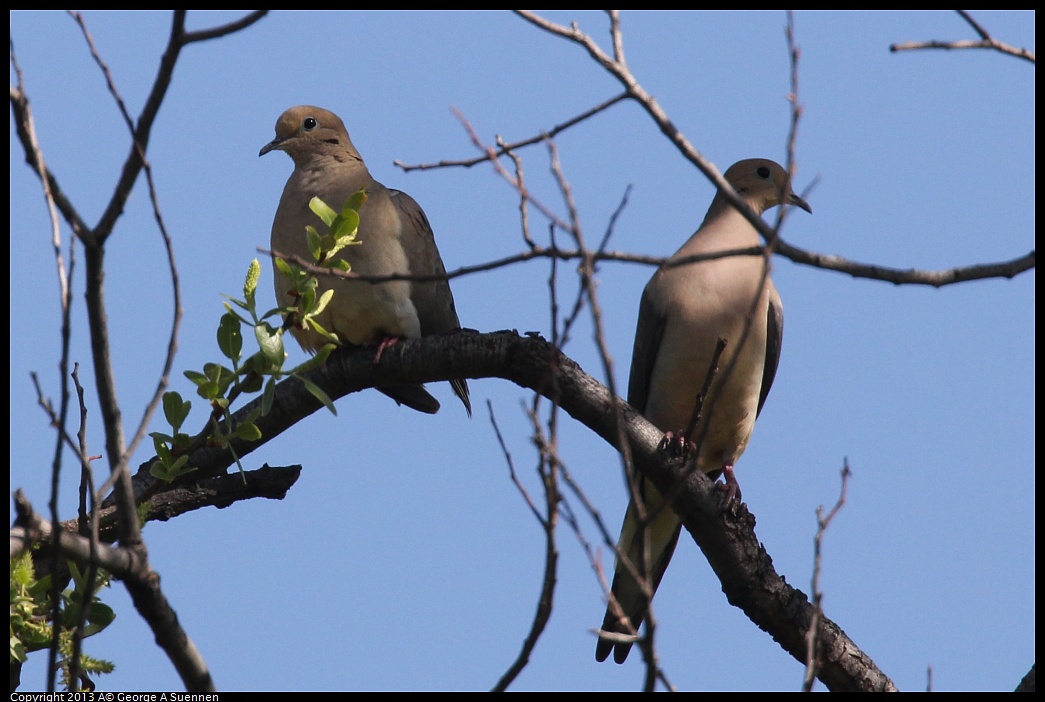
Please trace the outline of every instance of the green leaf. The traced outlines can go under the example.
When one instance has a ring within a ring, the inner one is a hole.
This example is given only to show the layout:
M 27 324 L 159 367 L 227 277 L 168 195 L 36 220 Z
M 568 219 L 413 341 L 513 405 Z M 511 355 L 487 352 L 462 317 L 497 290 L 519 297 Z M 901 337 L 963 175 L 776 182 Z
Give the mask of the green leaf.
M 355 239 L 360 221 L 359 214 L 353 210 L 344 210 L 340 219 L 331 230 L 330 234 L 332 238 L 343 246 Z
M 204 365 L 204 373 L 193 371 L 184 371 L 184 375 L 197 385 L 197 395 L 212 402 L 222 396 L 236 377 L 234 372 L 218 364 L 208 363 Z
M 191 473 L 196 468 L 186 468 L 185 465 L 190 461 L 186 454 L 181 456 L 176 462 L 165 464 L 161 461 L 154 461 L 148 468 L 148 474 L 166 483 L 170 483 L 174 479 L 187 473 Z
M 154 446 L 170 444 L 173 440 L 172 436 L 158 432 L 152 432 L 148 435 L 153 438 Z
M 165 392 L 162 399 L 164 415 L 167 421 L 177 433 L 187 417 L 191 408 L 191 402 L 182 400 L 180 394 L 174 391 Z
M 189 448 L 192 443 L 192 437 L 184 433 L 179 433 L 174 436 L 172 444 L 171 445 L 173 452 L 180 454 Z
M 274 257 L 273 260 L 275 266 L 282 274 L 289 278 L 294 279 L 295 275 L 290 263 L 283 259 L 278 257 Z
M 85 584 L 85 577 L 81 570 L 79 565 L 75 561 L 69 560 L 68 563 L 69 569 L 77 589 L 82 589 Z M 67 594 L 70 591 L 66 590 Z
M 154 439 L 154 444 L 157 456 L 158 459 L 166 465 L 169 465 L 173 459 L 169 449 L 166 443 Z
M 32 562 L 22 557 L 12 561 L 12 572 L 11 577 L 20 585 L 25 586 L 34 578 Z M 27 550 L 24 554 L 28 554 Z
M 282 325 L 282 321 L 283 311 L 279 308 L 272 308 L 263 314 L 261 318 L 262 321 L 267 320 L 271 318 L 280 318 L 280 325 Z
M 239 389 L 242 393 L 251 394 L 258 392 L 262 386 L 262 377 L 256 372 L 252 370 L 246 374 L 246 375 L 239 385 Z
M 222 316 L 219 325 L 217 335 L 218 344 L 220 349 L 225 356 L 231 360 L 236 361 L 240 358 L 242 347 L 242 335 L 240 329 L 240 322 L 236 315 L 229 312 Z
M 99 632 L 109 625 L 115 619 L 116 615 L 112 608 L 98 601 L 92 603 L 88 612 L 88 621 L 90 624 L 85 631 L 85 637 Z
M 217 388 L 218 392 L 207 399 L 214 399 L 224 395 L 230 385 L 236 378 L 236 374 L 230 369 L 219 364 L 211 363 L 204 364 L 204 372 L 208 380 Z
M 313 309 L 315 305 L 316 295 L 317 295 L 315 286 L 309 286 L 301 291 L 298 307 L 289 309 L 295 309 L 301 311 L 308 311 Z
M 314 261 L 319 261 L 322 255 L 323 245 L 323 238 L 312 225 L 306 226 L 306 242 L 310 255 Z
M 227 314 L 232 314 L 238 319 L 241 324 L 248 325 L 253 323 L 233 309 L 230 303 L 234 304 L 249 312 L 252 318 L 255 316 L 253 303 L 249 306 L 242 302 L 233 298 L 228 298 L 223 304 Z
M 207 376 L 197 371 L 189 370 L 182 372 L 189 380 L 198 385 L 203 382 L 207 382 Z
M 291 372 L 291 374 L 297 374 L 306 372 L 319 367 L 326 361 L 332 351 L 339 346 L 335 344 L 329 343 L 321 347 L 314 356 L 296 367 Z
M 153 477 L 161 481 L 170 482 L 169 471 L 160 460 L 156 460 L 150 465 L 149 472 Z
M 267 415 L 271 409 L 274 401 L 276 380 L 275 377 L 270 377 L 265 384 L 264 390 L 262 396 L 262 402 L 261 407 L 263 415 Z
M 227 296 L 225 296 L 227 300 L 224 304 L 226 308 L 229 312 L 235 313 L 228 304 L 231 303 L 242 309 L 249 311 L 252 309 L 252 305 L 248 305 L 246 302 Z M 240 318 L 242 321 L 243 319 L 241 316 Z
M 279 369 L 287 356 L 282 339 L 282 330 L 273 327 L 267 323 L 261 323 L 254 327 L 255 336 L 261 352 L 268 363 Z
M 348 197 L 342 208 L 342 215 L 344 215 L 346 211 L 359 211 L 368 198 L 365 190 L 359 190 Z
M 312 330 L 334 343 L 339 345 L 341 343 L 337 335 L 328 331 L 313 319 L 309 319 L 309 325 L 312 329 Z
M 210 380 L 205 380 L 197 385 L 197 393 L 200 397 L 209 401 L 213 401 L 221 395 L 221 388 L 218 384 Z
M 185 467 L 189 458 L 189 455 L 183 455 L 176 459 L 171 466 L 171 471 L 176 477 L 184 473 L 196 470 L 194 467 L 187 469 Z
M 303 383 L 310 393 L 320 401 L 332 414 L 336 415 L 337 413 L 335 407 L 327 394 L 316 384 L 303 376 L 296 376 Z
M 253 422 L 243 422 L 237 426 L 234 432 L 234 435 L 239 438 L 246 441 L 256 441 L 262 437 L 262 433 Z
M 334 294 L 334 289 L 328 289 L 322 293 L 312 310 L 309 313 L 309 317 L 317 316 L 323 312 L 328 305 Z
M 317 196 L 311 199 L 309 203 L 310 209 L 329 227 L 339 215 L 333 209 Z

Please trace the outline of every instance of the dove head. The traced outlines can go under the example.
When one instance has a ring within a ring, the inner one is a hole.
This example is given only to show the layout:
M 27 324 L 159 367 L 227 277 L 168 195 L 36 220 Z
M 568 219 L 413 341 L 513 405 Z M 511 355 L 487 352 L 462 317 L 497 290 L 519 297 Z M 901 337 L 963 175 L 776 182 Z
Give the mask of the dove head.
M 335 114 L 322 108 L 304 105 L 290 108 L 281 114 L 275 125 L 275 138 L 260 150 L 259 157 L 273 150 L 283 150 L 299 165 L 318 155 L 330 154 L 339 160 L 346 160 L 345 156 L 361 160 L 353 144 L 341 119 Z
M 780 165 L 768 159 L 745 159 L 734 164 L 724 173 L 724 178 L 753 209 L 760 214 L 771 207 L 782 204 L 791 204 L 812 213 L 810 205 L 792 191 L 787 171 Z M 717 193 L 716 199 L 722 197 Z

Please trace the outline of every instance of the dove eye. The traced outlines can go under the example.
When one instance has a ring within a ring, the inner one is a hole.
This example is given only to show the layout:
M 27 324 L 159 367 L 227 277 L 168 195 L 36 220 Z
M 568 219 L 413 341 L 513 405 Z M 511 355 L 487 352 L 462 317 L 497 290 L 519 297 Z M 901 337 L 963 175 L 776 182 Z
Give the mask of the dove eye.
M 768 167 L 763 166 L 756 168 L 756 174 L 759 178 L 764 179 L 769 179 L 770 175 L 770 171 Z
M 318 126 L 317 120 L 313 117 L 306 117 L 303 121 L 303 129 L 306 131 L 310 131 Z

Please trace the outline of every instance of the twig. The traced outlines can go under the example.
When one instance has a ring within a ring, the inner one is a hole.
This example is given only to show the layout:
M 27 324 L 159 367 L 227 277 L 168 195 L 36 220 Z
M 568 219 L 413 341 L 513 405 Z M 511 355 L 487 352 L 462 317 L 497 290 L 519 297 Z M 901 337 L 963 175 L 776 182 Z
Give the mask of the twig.
M 891 44 L 889 50 L 894 53 L 906 51 L 929 49 L 957 50 L 964 49 L 986 49 L 995 51 L 1031 62 L 1035 64 L 1035 54 L 1025 48 L 1012 46 L 996 39 L 984 28 L 972 18 L 968 11 L 955 10 L 964 19 L 981 38 L 979 41 L 969 40 L 945 41 L 936 40 L 930 41 L 911 41 L 900 44 Z
M 154 392 L 144 409 L 137 428 L 121 458 L 129 460 L 145 436 L 150 422 L 169 384 L 169 378 L 177 348 L 177 339 L 183 312 L 181 297 L 180 281 L 174 256 L 173 244 L 160 209 L 159 200 L 151 166 L 146 156 L 144 146 L 137 141 L 134 123 L 118 90 L 109 68 L 100 55 L 80 13 L 70 10 L 71 15 L 81 29 L 92 56 L 104 76 L 109 93 L 113 98 L 129 132 L 144 173 L 155 220 L 165 249 L 172 288 L 173 305 L 171 325 L 163 367 Z
M 544 486 L 546 514 L 544 518 L 536 514 L 545 534 L 545 566 L 538 602 L 533 621 L 519 654 L 492 689 L 498 692 L 505 691 L 524 669 L 551 615 L 557 576 L 558 551 L 555 537 L 558 520 L 560 499 L 557 487 L 558 459 L 554 446 L 545 441 L 540 429 L 539 417 L 535 411 L 529 411 L 528 415 L 534 429 L 534 440 L 538 448 L 539 465 L 538 470 Z M 536 508 L 526 495 L 527 501 L 536 512 Z M 487 404 L 492 416 L 492 408 L 489 400 Z
M 520 231 L 525 243 L 531 252 L 539 248 L 533 240 L 530 234 L 529 219 L 529 210 L 527 206 L 527 198 L 520 196 L 519 201 L 520 227 Z M 523 168 L 522 159 L 510 149 L 506 149 L 505 153 L 512 161 L 515 172 L 515 180 L 520 183 L 525 183 L 525 173 Z M 498 143 L 499 147 L 505 148 L 503 142 L 498 135 Z
M 241 19 L 222 25 L 208 29 L 191 32 L 185 32 L 182 36 L 182 40 L 185 45 L 196 42 L 220 38 L 247 28 L 262 19 L 269 11 L 267 10 L 255 10 Z
M 81 477 L 80 534 L 88 538 L 90 558 L 82 590 L 84 599 L 73 634 L 72 655 L 69 660 L 69 669 L 70 691 L 76 691 L 80 679 L 80 663 L 82 652 L 82 642 L 98 573 L 96 558 L 99 545 L 98 515 L 94 508 L 100 501 L 100 496 L 95 492 L 86 435 L 87 413 L 83 388 L 79 381 L 78 373 L 79 365 L 75 363 L 72 378 L 77 394 L 80 418 L 78 434 L 78 454 L 81 466 Z M 89 495 L 90 505 L 85 501 Z M 88 519 L 88 508 L 90 508 L 90 516 Z
M 505 459 L 506 464 L 509 470 L 509 476 L 533 514 L 542 528 L 546 528 L 547 524 L 545 519 L 541 515 L 534 501 L 517 475 L 511 455 L 498 426 L 491 402 L 488 398 L 487 406 L 490 422 Z
M 771 234 L 770 228 L 739 196 L 714 165 L 701 154 L 672 122 L 657 102 L 639 83 L 623 61 L 617 61 L 606 54 L 591 37 L 580 31 L 576 24 L 569 27 L 557 24 L 527 10 L 514 10 L 517 15 L 542 30 L 577 44 L 585 49 L 591 58 L 623 85 L 628 96 L 636 100 L 651 118 L 660 130 L 688 161 L 695 165 L 762 235 L 768 238 Z M 623 57 L 622 40 L 615 36 L 613 40 L 616 55 Z M 619 31 L 619 26 L 615 26 L 615 31 Z
M 822 594 L 819 588 L 819 580 L 822 563 L 822 544 L 824 536 L 830 524 L 846 502 L 847 487 L 851 472 L 846 457 L 841 472 L 841 485 L 839 498 L 826 517 L 823 516 L 823 506 L 817 507 L 817 529 L 814 539 L 814 562 L 811 583 L 812 602 L 813 608 L 811 620 L 806 635 L 806 644 L 807 650 L 803 691 L 811 692 L 816 680 L 819 664 L 819 627 L 823 615 L 822 604 Z
M 542 203 L 531 195 L 523 183 L 517 180 L 507 172 L 498 159 L 494 156 L 495 152 L 494 148 L 484 145 L 471 124 L 464 116 L 454 108 L 454 113 L 465 128 L 474 146 L 489 157 L 483 160 L 489 160 L 498 174 L 532 204 L 551 222 L 564 231 L 569 231 L 569 226 Z
M 490 160 L 494 160 L 515 150 L 539 143 L 549 138 L 553 138 L 562 132 L 606 110 L 613 105 L 629 97 L 628 93 L 621 93 L 570 119 L 548 130 L 529 138 L 510 143 L 506 143 L 498 137 L 498 145 L 497 149 L 486 150 L 482 156 L 470 159 L 454 160 L 442 160 L 436 163 L 408 165 L 399 160 L 395 160 L 393 164 L 405 172 L 453 167 L 463 167 L 467 168 Z M 460 113 L 455 106 L 452 111 L 460 118 Z
M 1033 249 L 1028 254 L 1006 261 L 935 270 L 913 269 L 901 269 L 852 261 L 838 256 L 815 253 L 790 245 L 780 238 L 775 245 L 775 252 L 796 263 L 847 274 L 855 278 L 863 278 L 893 283 L 897 285 L 924 285 L 938 288 L 959 283 L 992 278 L 1012 278 L 1036 267 L 1036 253 Z
M 703 417 L 703 407 L 713 381 L 719 370 L 719 362 L 721 355 L 728 343 L 725 338 L 718 337 L 702 387 L 694 400 L 694 406 L 691 418 L 682 435 L 683 445 L 689 443 L 694 430 Z M 698 456 L 700 448 L 698 444 L 697 451 Z

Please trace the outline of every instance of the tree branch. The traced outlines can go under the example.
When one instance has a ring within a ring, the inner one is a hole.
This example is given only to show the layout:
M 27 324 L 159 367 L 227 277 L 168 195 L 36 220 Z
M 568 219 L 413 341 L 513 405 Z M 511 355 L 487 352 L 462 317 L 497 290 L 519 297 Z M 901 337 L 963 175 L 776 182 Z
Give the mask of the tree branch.
M 1035 54 L 1025 48 L 1012 46 L 996 39 L 984 28 L 972 18 L 968 11 L 955 10 L 973 29 L 982 38 L 978 41 L 971 40 L 943 41 L 937 40 L 920 42 L 914 41 L 890 45 L 889 50 L 894 53 L 905 51 L 932 49 L 954 50 L 967 49 L 986 49 L 995 51 L 1031 62 L 1035 64 Z
M 192 641 L 179 623 L 177 616 L 161 590 L 158 576 L 149 566 L 144 545 L 113 547 L 58 529 L 56 533 L 51 523 L 39 517 L 19 490 L 15 496 L 18 515 L 16 526 L 11 533 L 11 552 L 23 549 L 32 542 L 45 540 L 54 533 L 60 551 L 67 557 L 106 568 L 123 581 L 138 611 L 153 631 L 157 643 L 172 662 L 189 691 L 202 692 L 216 691 L 205 662 Z
M 806 595 L 786 583 L 776 570 L 753 530 L 754 518 L 743 505 L 736 518 L 728 516 L 711 481 L 699 471 L 689 472 L 682 459 L 669 458 L 657 449 L 663 434 L 625 403 L 614 399 L 605 387 L 541 337 L 506 331 L 482 334 L 469 330 L 402 342 L 390 348 L 375 366 L 371 348 L 343 349 L 332 354 L 325 365 L 306 374 L 334 399 L 380 384 L 434 382 L 455 377 L 482 378 L 502 377 L 556 402 L 567 413 L 618 449 L 618 436 L 624 436 L 638 469 L 666 495 L 683 475 L 685 479 L 672 506 L 720 578 L 727 598 L 801 663 L 806 659 L 805 635 L 815 612 Z M 893 684 L 835 623 L 823 617 L 817 630 L 822 652 L 818 678 L 831 690 L 894 690 Z M 252 443 L 233 441 L 234 452 L 242 458 L 323 406 L 293 377 L 278 384 L 272 411 L 255 421 L 264 438 Z M 234 462 L 229 450 L 210 447 L 195 452 L 188 463 L 198 469 L 184 483 L 222 475 Z M 133 479 L 138 496 L 154 488 L 156 480 L 148 473 L 148 460 Z M 234 413 L 237 419 L 247 416 L 260 403 L 258 399 Z

